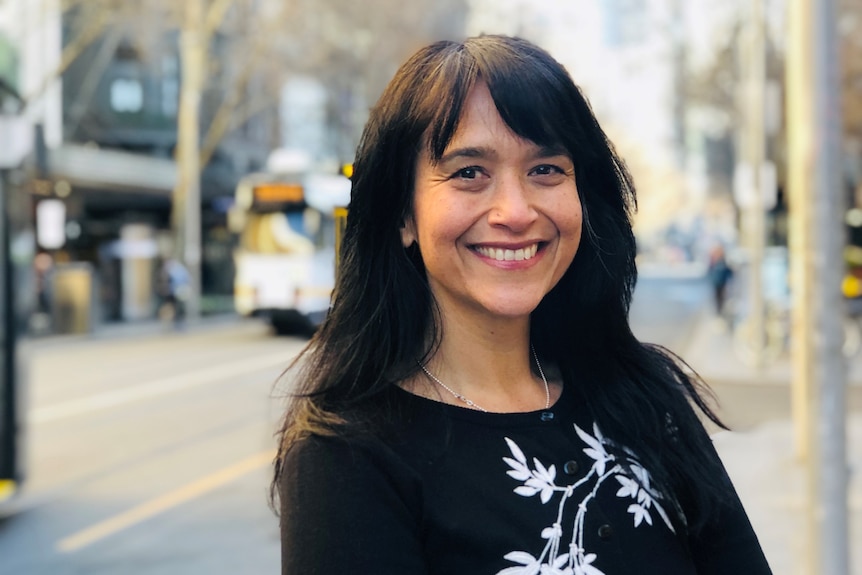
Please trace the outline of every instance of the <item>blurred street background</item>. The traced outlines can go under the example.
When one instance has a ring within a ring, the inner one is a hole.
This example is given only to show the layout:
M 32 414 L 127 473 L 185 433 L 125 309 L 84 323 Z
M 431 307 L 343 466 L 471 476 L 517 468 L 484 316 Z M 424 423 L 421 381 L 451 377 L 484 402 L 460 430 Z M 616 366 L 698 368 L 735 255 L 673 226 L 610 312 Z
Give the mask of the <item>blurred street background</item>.
M 266 505 L 276 429 L 287 383 L 278 380 L 326 312 L 349 192 L 353 155 L 369 110 L 398 66 L 415 49 L 434 40 L 486 33 L 516 34 L 537 42 L 565 64 L 633 173 L 638 191 L 639 280 L 631 318 L 636 336 L 677 352 L 712 387 L 730 432 L 715 430 L 715 444 L 739 490 L 775 574 L 862 575 L 862 7 L 862 0 L 427 0 L 382 0 L 0 0 L 0 575 L 278 573 L 277 519 Z

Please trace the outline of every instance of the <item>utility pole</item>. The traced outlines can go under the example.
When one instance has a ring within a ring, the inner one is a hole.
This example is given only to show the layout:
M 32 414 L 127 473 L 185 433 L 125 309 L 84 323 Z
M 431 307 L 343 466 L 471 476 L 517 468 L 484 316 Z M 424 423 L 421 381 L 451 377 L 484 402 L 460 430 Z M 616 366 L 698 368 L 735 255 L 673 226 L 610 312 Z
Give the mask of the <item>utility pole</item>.
M 794 382 L 794 414 L 805 438 L 802 451 L 806 457 L 808 485 L 808 572 L 826 575 L 845 575 L 849 573 L 846 429 L 846 366 L 842 351 L 844 303 L 840 289 L 843 269 L 842 252 L 844 240 L 842 216 L 843 212 L 839 67 L 836 0 L 790 0 L 787 70 L 788 82 L 788 156 L 790 193 L 792 278 L 794 283 L 794 334 L 796 348 L 801 356 Z
M 747 320 L 748 344 L 754 366 L 758 369 L 764 367 L 766 342 L 765 331 L 765 319 L 766 311 L 763 286 L 763 266 L 765 247 L 765 216 L 766 202 L 765 177 L 765 95 L 766 69 L 764 0 L 753 0 L 750 5 L 750 13 L 742 38 L 740 56 L 745 78 L 739 103 L 745 123 L 741 139 L 742 161 L 737 167 L 734 184 L 738 202 L 742 210 L 743 243 L 747 247 L 749 275 L 748 280 L 749 307 Z
M 183 262 L 189 273 L 189 292 L 186 302 L 186 316 L 192 322 L 200 316 L 201 274 L 201 206 L 200 179 L 201 174 L 200 155 L 200 105 L 203 86 L 206 45 L 205 41 L 203 0 L 185 0 L 185 8 L 180 36 L 181 82 L 177 134 L 177 146 L 176 155 L 178 171 L 177 185 L 173 199 L 172 222 L 175 240 L 174 250 L 179 260 Z
M 800 460 L 807 461 L 811 453 L 810 434 L 812 385 L 814 380 L 812 331 L 814 323 L 811 306 L 813 278 L 811 272 L 814 268 L 813 215 L 809 207 L 814 205 L 814 195 L 810 179 L 814 163 L 814 127 L 812 94 L 813 78 L 810 22 L 811 0 L 791 0 L 788 5 L 788 41 L 785 68 L 787 101 L 786 112 L 788 157 L 787 166 L 788 213 L 790 266 L 792 350 L 791 359 L 792 364 L 791 401 L 796 453 Z

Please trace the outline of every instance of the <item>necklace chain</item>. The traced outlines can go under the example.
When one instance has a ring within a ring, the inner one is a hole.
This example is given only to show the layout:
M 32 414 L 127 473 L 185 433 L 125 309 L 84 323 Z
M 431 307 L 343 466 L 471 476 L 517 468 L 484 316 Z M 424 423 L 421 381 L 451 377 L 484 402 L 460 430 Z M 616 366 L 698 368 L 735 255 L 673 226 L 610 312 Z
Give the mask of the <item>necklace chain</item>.
M 457 392 L 448 386 L 428 370 L 424 364 L 417 362 L 422 371 L 434 382 L 438 384 L 456 398 L 464 403 L 469 407 L 484 412 L 488 412 L 488 410 L 482 407 L 462 394 Z M 534 348 L 531 343 L 530 349 L 535 362 L 544 385 L 546 400 L 545 409 L 550 408 L 550 394 L 549 385 L 540 362 Z

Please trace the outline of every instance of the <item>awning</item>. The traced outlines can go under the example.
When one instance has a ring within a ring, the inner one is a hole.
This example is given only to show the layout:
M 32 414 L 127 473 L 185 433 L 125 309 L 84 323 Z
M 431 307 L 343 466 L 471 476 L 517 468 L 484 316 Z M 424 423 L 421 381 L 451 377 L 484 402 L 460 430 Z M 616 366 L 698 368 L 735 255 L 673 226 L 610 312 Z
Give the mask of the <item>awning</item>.
M 173 160 L 115 150 L 79 145 L 65 144 L 59 147 L 48 150 L 48 169 L 53 179 L 65 179 L 74 185 L 95 189 L 142 192 L 163 196 L 170 196 L 177 182 L 177 166 Z

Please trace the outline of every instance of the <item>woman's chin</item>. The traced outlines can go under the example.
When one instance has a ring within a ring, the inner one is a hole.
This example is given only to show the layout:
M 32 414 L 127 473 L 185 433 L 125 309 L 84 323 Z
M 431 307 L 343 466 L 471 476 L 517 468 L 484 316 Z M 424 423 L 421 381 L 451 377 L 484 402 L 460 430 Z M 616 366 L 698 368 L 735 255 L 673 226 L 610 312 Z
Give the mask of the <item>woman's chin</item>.
M 522 298 L 515 301 L 497 300 L 490 302 L 483 306 L 486 313 L 491 316 L 497 317 L 501 319 L 516 319 L 528 317 L 538 306 L 541 300 L 537 298 L 534 302 L 533 299 L 525 300 Z

